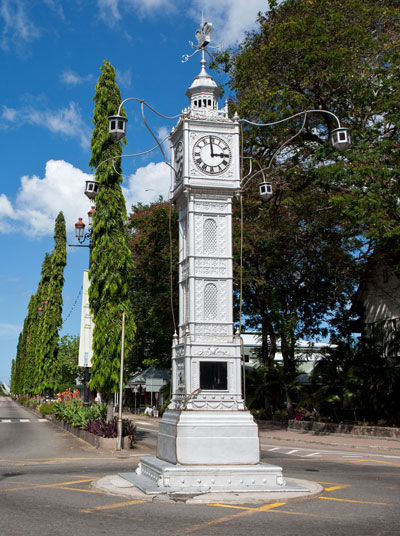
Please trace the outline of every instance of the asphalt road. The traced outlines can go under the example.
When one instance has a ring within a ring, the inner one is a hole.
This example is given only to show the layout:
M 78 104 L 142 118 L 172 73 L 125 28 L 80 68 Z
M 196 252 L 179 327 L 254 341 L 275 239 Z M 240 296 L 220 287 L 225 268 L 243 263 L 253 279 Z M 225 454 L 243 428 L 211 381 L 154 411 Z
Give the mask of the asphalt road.
M 172 536 L 191 534 L 202 536 L 270 535 L 295 536 L 321 534 L 325 535 L 400 536 L 400 457 L 390 451 L 372 453 L 342 449 L 316 449 L 306 443 L 283 443 L 264 436 L 262 440 L 263 460 L 283 466 L 285 476 L 321 482 L 325 489 L 318 497 L 290 502 L 281 501 L 256 507 L 246 504 L 231 506 L 222 504 L 204 505 L 190 505 L 177 502 L 132 501 L 123 496 L 108 495 L 91 487 L 91 483 L 102 476 L 134 470 L 139 456 L 153 453 L 154 425 L 142 423 L 140 427 L 145 443 L 141 442 L 129 457 L 117 457 L 115 453 L 98 451 L 32 414 L 9 400 L 0 398 L 0 536 L 82 535 L 86 536 L 135 534 L 140 535 L 168 534 Z

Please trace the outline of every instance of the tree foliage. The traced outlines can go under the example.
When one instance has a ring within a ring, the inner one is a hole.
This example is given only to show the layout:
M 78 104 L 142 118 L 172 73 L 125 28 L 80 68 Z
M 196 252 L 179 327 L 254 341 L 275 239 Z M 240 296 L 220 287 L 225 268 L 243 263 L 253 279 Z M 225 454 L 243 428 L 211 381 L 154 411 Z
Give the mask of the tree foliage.
M 13 393 L 41 394 L 45 391 L 53 392 L 58 389 L 56 377 L 58 350 L 59 329 L 62 324 L 62 291 L 64 280 L 63 274 L 66 261 L 66 241 L 65 220 L 62 212 L 56 217 L 54 237 L 55 244 L 51 255 L 46 252 L 42 265 L 41 276 L 36 293 L 30 297 L 27 316 L 24 321 L 23 330 L 19 336 L 11 383 Z M 42 316 L 39 315 L 39 308 L 42 308 Z
M 64 278 L 63 274 L 66 263 L 66 232 L 64 215 L 61 211 L 56 218 L 54 238 L 55 244 L 50 260 L 50 276 L 46 287 L 40 289 L 42 295 L 46 295 L 47 304 L 43 309 L 43 315 L 40 324 L 40 329 L 38 334 L 39 340 L 39 348 L 36 349 L 38 360 L 38 389 L 41 394 L 45 391 L 54 392 L 59 388 L 56 375 L 58 351 L 59 330 L 62 325 L 62 291 L 64 282 Z
M 79 371 L 78 363 L 79 345 L 79 336 L 65 335 L 60 338 L 58 346 L 58 353 L 56 375 L 58 388 L 57 391 L 64 391 L 67 389 L 71 389 L 75 386 Z
M 270 127 L 259 127 L 243 123 L 244 156 L 253 158 L 253 173 L 258 172 L 244 194 L 244 309 L 250 326 L 261 325 L 263 333 L 262 362 L 271 366 L 275 351 L 277 337 L 281 339 L 284 366 L 290 379 L 294 372 L 294 341 L 301 336 L 316 336 L 324 328 L 320 321 L 327 320 L 339 308 L 345 308 L 357 279 L 358 264 L 373 250 L 376 243 L 389 243 L 398 248 L 400 232 L 398 202 L 400 195 L 399 169 L 399 65 L 399 16 L 398 2 L 391 0 L 359 2 L 355 0 L 286 0 L 280 3 L 270 1 L 270 9 L 259 17 L 257 30 L 246 38 L 239 48 L 220 54 L 213 63 L 229 73 L 229 84 L 233 92 L 230 110 L 255 123 L 274 122 L 305 110 L 327 110 L 336 114 L 344 125 L 350 127 L 353 143 L 343 154 L 336 153 L 328 141 L 331 131 L 338 126 L 332 114 L 310 113 Z M 257 182 L 271 181 L 274 193 L 271 200 L 264 204 L 256 199 Z M 236 238 L 240 218 L 236 206 Z M 244 175 L 250 167 L 244 164 Z
M 173 281 L 172 286 L 173 303 L 176 319 L 178 303 L 177 277 L 178 271 L 178 249 L 177 214 L 176 210 L 171 208 L 169 203 L 160 201 L 149 205 L 138 204 L 132 207 L 132 212 L 129 217 L 131 234 L 129 242 L 133 260 L 133 269 L 131 283 L 131 300 L 137 325 L 137 329 L 135 341 L 130 358 L 131 368 L 142 366 L 170 367 L 172 337 L 174 330 L 173 320 L 171 310 L 171 268 Z M 172 254 L 172 267 L 170 262 Z
M 93 354 L 90 387 L 101 392 L 105 396 L 117 390 L 119 385 L 120 356 L 121 346 L 121 324 L 122 312 L 126 313 L 127 322 L 125 344 L 126 354 L 130 349 L 134 338 L 135 326 L 129 300 L 129 285 L 132 268 L 131 254 L 127 245 L 124 224 L 127 218 L 125 203 L 121 189 L 121 142 L 113 142 L 108 132 L 108 116 L 116 114 L 121 100 L 120 92 L 115 80 L 115 70 L 108 61 L 104 61 L 96 87 L 94 99 L 95 105 L 93 119 L 94 127 L 91 143 L 92 155 L 89 163 L 96 171 L 96 179 L 99 183 L 99 191 L 96 198 L 96 207 L 93 218 L 92 249 L 91 253 L 89 301 L 94 323 L 93 340 Z

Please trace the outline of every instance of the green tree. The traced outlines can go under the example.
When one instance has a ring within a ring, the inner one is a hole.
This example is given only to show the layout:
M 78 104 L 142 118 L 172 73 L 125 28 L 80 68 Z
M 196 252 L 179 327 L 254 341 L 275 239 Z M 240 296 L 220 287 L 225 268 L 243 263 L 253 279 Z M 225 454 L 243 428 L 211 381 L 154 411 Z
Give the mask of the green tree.
M 79 347 L 79 336 L 65 335 L 60 338 L 58 345 L 57 367 L 56 374 L 58 390 L 63 391 L 68 388 L 71 389 L 76 385 L 76 380 L 79 373 L 78 361 Z
M 56 377 L 58 352 L 59 330 L 62 325 L 62 291 L 64 282 L 64 278 L 63 274 L 66 263 L 66 232 L 64 215 L 61 211 L 56 218 L 54 236 L 55 245 L 50 260 L 49 275 L 44 273 L 46 265 L 46 258 L 43 264 L 44 270 L 42 274 L 43 279 L 49 277 L 40 289 L 40 300 L 46 295 L 47 304 L 43 309 L 43 315 L 40 324 L 40 329 L 36 346 L 37 358 L 37 372 L 38 376 L 37 389 L 38 393 L 49 392 L 56 392 L 59 388 Z M 37 315 L 37 306 L 36 309 L 36 322 L 38 322 Z
M 125 311 L 127 321 L 125 343 L 126 355 L 130 350 L 134 339 L 135 325 L 130 306 L 129 289 L 132 270 L 131 254 L 126 242 L 126 232 L 124 224 L 127 219 L 125 204 L 120 185 L 122 181 L 121 170 L 121 142 L 113 142 L 108 132 L 108 116 L 116 114 L 121 100 L 120 92 L 115 80 L 115 70 L 109 62 L 105 61 L 101 68 L 101 74 L 98 81 L 94 98 L 95 105 L 93 118 L 94 128 L 91 143 L 92 155 L 89 163 L 96 171 L 96 178 L 99 183 L 99 191 L 96 198 L 96 209 L 93 217 L 91 262 L 89 274 L 90 281 L 89 300 L 94 323 L 93 340 L 93 354 L 90 387 L 101 392 L 105 399 L 118 389 L 119 383 L 121 340 L 121 314 Z
M 147 205 L 138 204 L 132 207 L 132 212 L 129 217 L 131 234 L 129 242 L 133 260 L 132 284 L 130 294 L 137 327 L 135 342 L 133 346 L 130 358 L 130 365 L 132 369 L 142 365 L 169 368 L 171 361 L 171 347 L 174 330 L 173 318 L 171 310 L 171 291 L 172 293 L 175 318 L 177 318 L 178 298 L 177 284 L 178 270 L 178 236 L 177 211 L 171 208 L 169 203 L 161 201 Z M 171 269 L 172 271 L 172 290 L 171 287 Z
M 328 110 L 338 115 L 344 125 L 351 128 L 353 145 L 340 156 L 326 140 L 337 124 L 331 115 L 319 113 L 311 113 L 272 127 L 260 127 L 244 124 L 244 155 L 252 158 L 256 169 L 264 169 L 253 182 L 250 191 L 262 178 L 273 183 L 274 196 L 261 208 L 251 191 L 244 208 L 244 283 L 245 311 L 251 323 L 261 325 L 263 332 L 263 363 L 272 364 L 277 337 L 281 338 L 283 358 L 289 385 L 294 373 L 294 342 L 300 335 L 316 335 L 322 326 L 321 321 L 338 308 L 346 307 L 357 273 L 357 266 L 373 249 L 377 242 L 397 245 L 400 230 L 397 200 L 400 196 L 398 163 L 399 157 L 399 28 L 398 3 L 392 0 L 358 2 L 354 0 L 286 0 L 280 3 L 270 1 L 270 9 L 258 19 L 259 27 L 237 50 L 223 52 L 215 61 L 229 74 L 229 84 L 233 92 L 231 110 L 254 122 L 269 123 L 305 110 Z

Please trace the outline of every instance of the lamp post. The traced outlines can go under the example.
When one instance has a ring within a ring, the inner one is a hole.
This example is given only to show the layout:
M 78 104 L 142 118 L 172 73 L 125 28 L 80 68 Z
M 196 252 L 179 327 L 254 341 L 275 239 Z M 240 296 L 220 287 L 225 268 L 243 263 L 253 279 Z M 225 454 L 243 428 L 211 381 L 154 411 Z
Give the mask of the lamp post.
M 79 244 L 69 244 L 70 247 L 85 247 L 89 248 L 89 268 L 90 268 L 92 245 L 91 239 L 93 230 L 92 228 L 93 222 L 93 217 L 95 209 L 95 205 L 92 205 L 87 214 L 88 218 L 88 230 L 85 234 L 85 223 L 83 222 L 83 218 L 79 217 L 77 222 L 75 224 L 75 235 Z M 99 187 L 99 183 L 94 179 L 86 180 L 85 187 L 85 194 L 92 203 L 94 203 Z M 83 395 L 85 404 L 89 402 L 89 390 L 87 386 L 89 379 L 89 365 L 84 365 L 84 377 L 83 379 L 84 391 Z M 88 241 L 88 245 L 84 243 Z

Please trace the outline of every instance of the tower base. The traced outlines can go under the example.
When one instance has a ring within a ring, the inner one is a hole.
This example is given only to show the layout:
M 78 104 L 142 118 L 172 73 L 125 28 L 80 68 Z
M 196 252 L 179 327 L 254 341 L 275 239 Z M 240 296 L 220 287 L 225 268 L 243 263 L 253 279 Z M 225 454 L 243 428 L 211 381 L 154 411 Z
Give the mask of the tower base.
M 159 426 L 157 449 L 157 458 L 172 464 L 193 465 L 245 465 L 258 464 L 260 460 L 260 453 L 258 429 L 253 417 L 249 411 L 224 411 L 218 410 L 208 411 L 172 410 L 168 409 L 164 414 Z
M 308 491 L 300 486 L 288 485 L 283 477 L 281 467 L 263 463 L 252 465 L 219 465 L 215 466 L 171 464 L 155 457 L 142 457 L 135 473 L 121 473 L 120 476 L 131 482 L 142 491 L 147 494 L 174 493 L 190 494 L 216 492 L 297 492 Z

